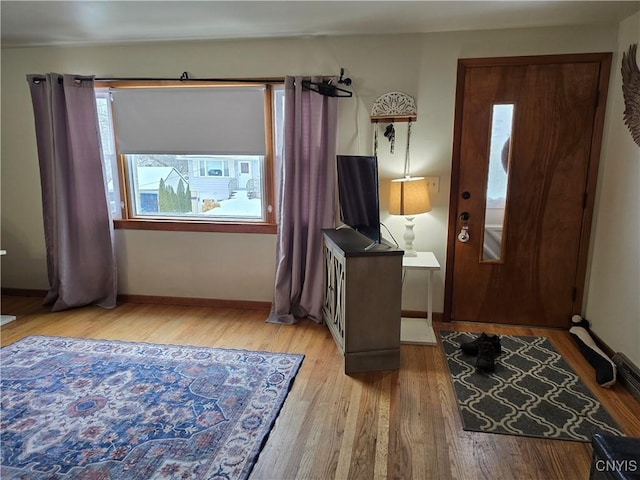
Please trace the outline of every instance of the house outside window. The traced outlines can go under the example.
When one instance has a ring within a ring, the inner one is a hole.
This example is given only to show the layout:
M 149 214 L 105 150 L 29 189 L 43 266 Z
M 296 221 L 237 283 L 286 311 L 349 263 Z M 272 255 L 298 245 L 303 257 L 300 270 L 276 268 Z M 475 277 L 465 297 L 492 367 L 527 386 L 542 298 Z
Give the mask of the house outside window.
M 278 85 L 196 85 L 190 88 L 181 83 L 175 87 L 148 85 L 131 88 L 114 83 L 98 84 L 96 99 L 110 203 L 117 228 L 275 233 L 274 176 L 274 159 L 281 144 L 283 119 L 282 96 Z

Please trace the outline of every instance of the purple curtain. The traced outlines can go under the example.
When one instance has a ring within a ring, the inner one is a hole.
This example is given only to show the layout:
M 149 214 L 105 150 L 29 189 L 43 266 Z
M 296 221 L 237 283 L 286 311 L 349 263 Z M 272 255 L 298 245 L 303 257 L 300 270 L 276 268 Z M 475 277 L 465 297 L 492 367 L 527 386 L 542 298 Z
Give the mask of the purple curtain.
M 337 98 L 324 96 L 302 88 L 302 77 L 285 77 L 284 151 L 280 173 L 279 224 L 277 243 L 277 258 L 274 299 L 268 322 L 294 324 L 297 318 L 308 317 L 317 322 L 322 322 L 323 286 L 323 250 L 321 228 L 334 228 L 335 190 L 335 165 L 337 118 Z M 319 77 L 310 80 L 320 82 Z
M 71 75 L 47 74 L 43 75 L 27 75 L 32 98 L 40 169 L 48 276 L 50 288 L 44 304 L 52 304 L 52 310 L 57 311 L 92 304 L 110 308 L 116 306 L 117 276 L 113 240 L 113 227 L 108 206 L 103 172 L 93 78 L 81 79 Z

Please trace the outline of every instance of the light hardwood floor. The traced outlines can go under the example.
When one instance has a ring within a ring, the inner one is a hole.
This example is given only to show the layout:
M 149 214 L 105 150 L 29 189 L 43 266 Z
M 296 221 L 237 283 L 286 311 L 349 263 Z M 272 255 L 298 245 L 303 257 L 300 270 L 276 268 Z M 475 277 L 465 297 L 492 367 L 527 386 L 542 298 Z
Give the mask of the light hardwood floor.
M 3 346 L 29 335 L 50 335 L 302 353 L 306 356 L 292 389 L 252 473 L 251 479 L 412 479 L 421 480 L 462 479 L 542 479 L 547 480 L 588 479 L 592 448 L 589 444 L 463 431 L 441 346 L 401 346 L 401 370 L 376 372 L 345 376 L 341 358 L 326 327 L 305 320 L 293 327 L 265 323 L 266 310 L 173 306 L 125 303 L 112 310 L 89 307 L 61 313 L 51 313 L 41 306 L 38 298 L 4 296 L 2 300 L 2 312 L 17 315 L 17 320 L 0 328 L 0 339 Z M 640 406 L 619 384 L 608 391 L 597 386 L 592 370 L 565 331 L 488 325 L 448 323 L 437 324 L 436 328 L 523 335 L 546 335 L 629 435 L 640 438 Z

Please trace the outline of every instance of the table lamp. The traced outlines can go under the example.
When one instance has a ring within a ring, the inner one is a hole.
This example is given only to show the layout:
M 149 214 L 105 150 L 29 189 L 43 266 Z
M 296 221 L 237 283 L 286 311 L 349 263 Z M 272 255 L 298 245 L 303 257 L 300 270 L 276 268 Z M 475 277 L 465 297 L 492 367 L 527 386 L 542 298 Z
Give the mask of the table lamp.
M 428 191 L 428 185 L 427 180 L 423 177 L 413 177 L 407 176 L 403 178 L 392 180 L 391 183 L 389 207 L 389 213 L 393 215 L 403 215 L 406 219 L 405 232 L 403 236 L 405 243 L 405 256 L 414 257 L 418 255 L 412 244 L 415 240 L 414 225 L 413 221 L 415 215 L 431 211 L 431 206 Z

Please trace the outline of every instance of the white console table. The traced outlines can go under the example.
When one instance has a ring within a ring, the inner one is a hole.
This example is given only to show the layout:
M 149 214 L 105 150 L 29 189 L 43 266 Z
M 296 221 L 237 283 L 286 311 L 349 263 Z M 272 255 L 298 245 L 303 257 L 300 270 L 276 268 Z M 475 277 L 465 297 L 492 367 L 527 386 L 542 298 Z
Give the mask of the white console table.
M 427 318 L 415 318 L 403 317 L 401 320 L 401 343 L 405 344 L 428 345 L 436 345 L 437 341 L 432 327 L 433 313 L 433 273 L 440 270 L 440 265 L 433 252 L 418 252 L 416 257 L 403 256 L 403 282 L 408 270 L 426 270 L 428 274 L 427 277 Z
M 4 314 L 0 315 L 0 326 L 5 325 L 5 324 L 10 322 L 16 320 L 16 317 L 12 315 L 7 315 Z M 0 250 L 0 256 L 3 256 L 7 254 L 6 250 Z

